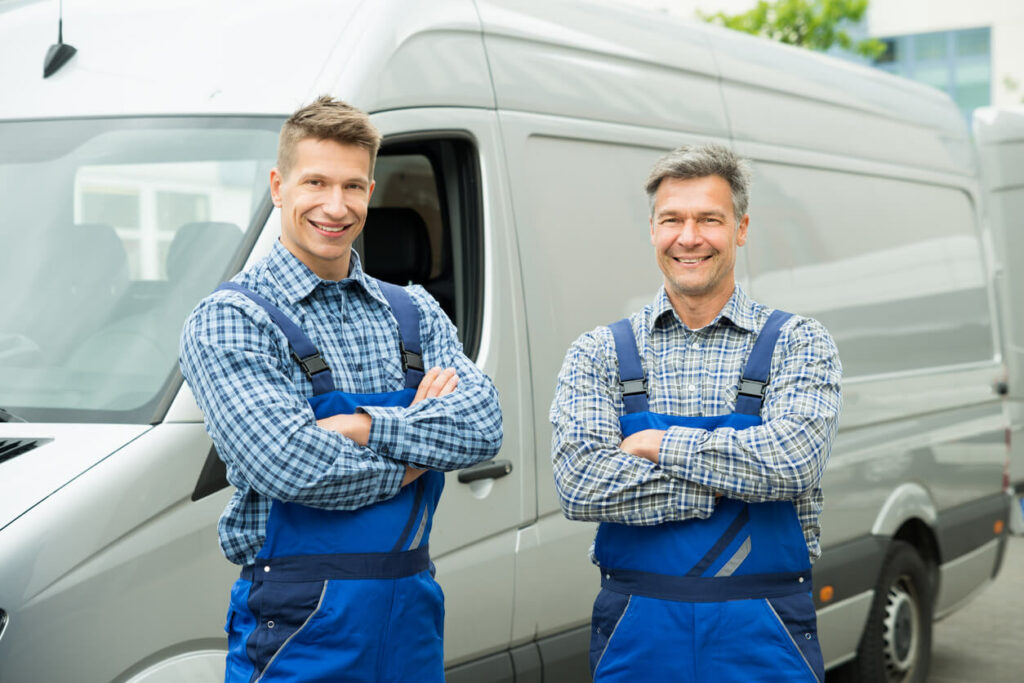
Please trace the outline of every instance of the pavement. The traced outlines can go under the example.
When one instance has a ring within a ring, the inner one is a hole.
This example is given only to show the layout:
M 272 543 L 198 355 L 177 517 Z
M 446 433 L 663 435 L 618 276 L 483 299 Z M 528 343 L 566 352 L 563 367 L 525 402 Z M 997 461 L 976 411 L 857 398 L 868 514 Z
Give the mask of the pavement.
M 1024 683 L 1024 536 L 1011 536 L 1008 541 L 1002 568 L 997 578 L 970 603 L 934 626 L 932 663 L 928 683 Z

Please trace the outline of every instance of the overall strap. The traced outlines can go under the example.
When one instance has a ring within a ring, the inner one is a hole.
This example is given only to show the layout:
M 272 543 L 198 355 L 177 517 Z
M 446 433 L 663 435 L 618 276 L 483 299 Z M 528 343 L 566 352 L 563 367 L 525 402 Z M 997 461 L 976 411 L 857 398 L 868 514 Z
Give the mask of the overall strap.
M 377 281 L 383 294 L 387 300 L 398 323 L 400 338 L 399 342 L 403 370 L 405 374 L 405 388 L 417 388 L 424 375 L 424 370 L 419 325 L 419 311 L 408 292 L 403 287 L 379 280 Z
M 233 282 L 224 282 L 214 291 L 225 290 L 236 291 L 246 296 L 264 309 L 285 335 L 292 350 L 292 355 L 312 383 L 315 396 L 335 390 L 332 372 L 316 347 L 304 332 L 285 314 L 277 307 L 259 294 L 243 286 Z
M 610 325 L 619 365 L 620 384 L 623 392 L 623 400 L 627 414 L 649 411 L 649 401 L 647 393 L 647 385 L 644 375 L 641 360 L 631 325 L 627 317 Z
M 749 415 L 759 416 L 762 406 L 765 388 L 768 384 L 771 362 L 775 346 L 780 334 L 781 328 L 793 314 L 778 310 L 773 310 L 757 338 L 742 374 L 734 412 Z

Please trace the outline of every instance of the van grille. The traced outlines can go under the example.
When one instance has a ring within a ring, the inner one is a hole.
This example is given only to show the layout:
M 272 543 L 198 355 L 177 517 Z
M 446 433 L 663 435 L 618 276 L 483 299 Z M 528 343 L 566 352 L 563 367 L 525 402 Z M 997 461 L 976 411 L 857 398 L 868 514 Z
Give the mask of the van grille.
M 52 440 L 53 439 L 2 439 L 0 442 L 0 463 L 32 450 Z

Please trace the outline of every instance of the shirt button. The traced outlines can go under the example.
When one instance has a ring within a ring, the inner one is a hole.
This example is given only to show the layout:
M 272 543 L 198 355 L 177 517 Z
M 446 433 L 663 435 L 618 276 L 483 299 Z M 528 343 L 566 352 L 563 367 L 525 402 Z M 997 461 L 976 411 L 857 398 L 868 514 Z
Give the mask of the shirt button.
M 271 620 L 267 622 L 267 628 L 269 629 L 273 629 L 275 626 L 275 622 L 272 620 Z
M 267 573 L 271 571 L 271 569 L 269 565 L 268 565 L 264 567 L 264 572 Z
M 692 384 L 688 385 L 688 390 L 691 392 L 695 392 L 696 390 L 696 386 Z
M 381 445 L 379 449 L 381 454 L 386 455 L 390 452 L 390 447 L 386 444 L 382 445 Z
M 697 341 L 692 344 L 692 348 L 695 349 L 700 349 L 700 345 Z

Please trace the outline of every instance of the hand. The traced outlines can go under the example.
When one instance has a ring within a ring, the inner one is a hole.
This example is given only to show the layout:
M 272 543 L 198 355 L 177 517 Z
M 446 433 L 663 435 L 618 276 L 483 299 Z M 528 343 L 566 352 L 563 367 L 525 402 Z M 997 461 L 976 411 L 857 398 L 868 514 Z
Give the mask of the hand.
M 659 462 L 659 454 L 661 442 L 666 432 L 664 430 L 648 429 L 634 433 L 627 437 L 620 443 L 619 448 L 624 451 L 631 454 L 648 460 L 656 464 Z
M 414 405 L 426 398 L 433 398 L 448 395 L 454 391 L 458 383 L 458 378 L 454 368 L 441 369 L 440 367 L 433 367 L 426 373 L 418 386 L 417 391 L 410 405 Z
M 371 415 L 364 413 L 340 414 L 318 420 L 317 425 L 322 428 L 340 433 L 361 446 L 366 446 L 368 442 L 372 420 Z

